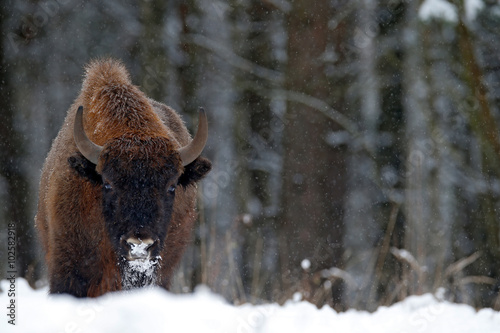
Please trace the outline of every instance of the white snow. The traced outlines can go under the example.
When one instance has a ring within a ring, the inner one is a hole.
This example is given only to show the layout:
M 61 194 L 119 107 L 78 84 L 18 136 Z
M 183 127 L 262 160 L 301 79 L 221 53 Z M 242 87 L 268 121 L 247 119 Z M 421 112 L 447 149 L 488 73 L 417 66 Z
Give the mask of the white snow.
M 418 15 L 421 20 L 428 21 L 432 19 L 442 19 L 449 22 L 458 22 L 458 17 L 457 8 L 451 3 L 445 0 L 425 0 L 420 7 Z
M 311 304 L 304 301 L 290 301 L 282 306 L 276 304 L 232 306 L 203 286 L 193 294 L 174 295 L 158 288 L 148 288 L 132 291 L 111 293 L 96 299 L 77 299 L 68 295 L 48 296 L 47 289 L 32 290 L 24 279 L 17 279 L 16 292 L 16 326 L 9 325 L 6 307 L 10 300 L 6 291 L 9 287 L 8 281 L 1 281 L 0 303 L 4 313 L 0 316 L 0 332 L 51 332 L 91 332 L 95 333 L 132 332 L 248 332 L 297 332 L 388 333 L 445 332 L 464 333 L 469 332 L 496 333 L 500 332 L 500 313 L 489 309 L 483 309 L 477 312 L 469 306 L 438 301 L 433 295 L 413 296 L 390 307 L 381 307 L 374 313 L 351 310 L 339 314 L 327 306 L 319 310 Z
M 132 260 L 127 262 L 128 266 L 131 270 L 143 273 L 147 273 L 148 275 L 152 274 L 155 268 L 158 263 L 158 260 L 162 258 L 159 255 L 156 260 L 144 259 L 140 259 Z
M 432 19 L 442 19 L 449 22 L 458 22 L 458 11 L 455 5 L 448 1 L 444 0 L 425 0 L 420 7 L 419 12 L 419 16 L 421 20 L 428 21 Z M 478 13 L 484 8 L 484 4 L 483 0 L 465 0 L 464 5 L 465 16 L 468 21 L 472 21 L 476 18 Z
M 139 259 L 127 261 L 123 270 L 122 274 L 122 282 L 125 289 L 132 289 L 138 285 L 145 286 L 150 285 L 154 285 L 156 281 L 156 271 L 160 264 L 161 256 L 157 256 L 156 258 L 152 259 Z
M 151 240 L 144 242 L 140 239 L 139 241 L 131 239 L 126 241 L 130 246 L 130 257 L 137 258 L 120 264 L 124 266 L 122 268 L 122 283 L 125 289 L 132 289 L 136 286 L 143 286 L 155 284 L 157 270 L 160 265 L 161 255 L 151 259 L 148 250 L 153 243 Z
M 148 255 L 147 249 L 152 245 L 148 243 L 141 242 L 136 244 L 135 243 L 131 243 L 131 248 L 130 252 L 132 256 L 141 257 L 147 257 Z

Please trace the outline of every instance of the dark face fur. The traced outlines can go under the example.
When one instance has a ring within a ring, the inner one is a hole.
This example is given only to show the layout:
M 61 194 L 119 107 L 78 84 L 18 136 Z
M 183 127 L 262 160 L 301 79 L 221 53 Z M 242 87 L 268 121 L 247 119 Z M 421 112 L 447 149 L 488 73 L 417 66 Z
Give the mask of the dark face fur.
M 141 240 L 150 240 L 147 250 L 149 258 L 154 260 L 160 253 L 164 246 L 173 210 L 175 198 L 175 192 L 198 181 L 211 170 L 211 162 L 201 156 L 187 166 L 182 167 L 179 154 L 167 138 L 152 138 L 142 139 L 124 136 L 107 143 L 102 152 L 97 166 L 78 153 L 68 159 L 70 167 L 75 170 L 78 175 L 102 190 L 102 207 L 107 231 L 122 268 L 127 267 L 127 263 L 131 263 L 131 249 L 134 245 L 126 242 L 131 239 Z M 138 281 L 134 275 L 132 287 L 136 287 L 154 282 L 142 280 L 144 276 L 139 274 Z
M 121 138 L 116 140 L 106 147 L 101 155 L 100 163 L 102 182 L 102 205 L 107 229 L 114 247 L 122 258 L 128 258 L 131 245 L 126 243 L 128 239 L 144 240 L 148 239 L 153 241 L 148 250 L 151 258 L 155 258 L 163 247 L 172 214 L 175 194 L 182 168 L 178 153 L 171 147 L 169 141 L 163 138 L 156 138 L 145 141 Z

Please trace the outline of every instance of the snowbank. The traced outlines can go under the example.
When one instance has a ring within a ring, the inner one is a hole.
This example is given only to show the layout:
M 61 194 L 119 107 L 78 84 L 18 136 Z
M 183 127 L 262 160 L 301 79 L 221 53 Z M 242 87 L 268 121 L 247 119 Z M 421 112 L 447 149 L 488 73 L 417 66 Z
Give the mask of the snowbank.
M 138 291 L 113 293 L 96 299 L 76 299 L 70 296 L 47 296 L 47 289 L 33 291 L 23 279 L 18 279 L 16 287 L 16 326 L 9 325 L 6 307 L 10 301 L 6 292 L 9 288 L 8 281 L 1 281 L 0 303 L 3 310 L 0 323 L 0 332 L 48 332 L 52 333 L 67 332 L 121 332 L 233 332 L 237 333 L 264 332 L 363 332 L 403 333 L 426 332 L 467 332 L 496 333 L 500 332 L 500 313 L 487 308 L 477 312 L 469 306 L 437 301 L 432 295 L 410 297 L 403 302 L 387 307 L 381 307 L 373 314 L 351 310 L 344 313 L 337 313 L 326 306 L 319 310 L 307 302 L 289 302 L 283 306 L 273 304 L 256 306 L 252 305 L 232 306 L 205 288 L 199 288 L 194 294 L 174 295 L 157 288 L 143 289 Z

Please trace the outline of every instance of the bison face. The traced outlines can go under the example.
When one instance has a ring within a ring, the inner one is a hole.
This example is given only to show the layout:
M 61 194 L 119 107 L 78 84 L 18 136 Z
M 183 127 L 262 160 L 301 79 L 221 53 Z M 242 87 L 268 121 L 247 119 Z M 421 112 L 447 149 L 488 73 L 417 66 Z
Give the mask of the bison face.
M 142 140 L 132 138 L 122 137 L 113 141 L 106 146 L 101 155 L 97 168 L 102 178 L 102 206 L 107 229 L 117 253 L 126 260 L 137 260 L 156 259 L 163 246 L 172 214 L 175 197 L 175 193 L 182 167 L 179 155 L 167 138 L 150 138 Z
M 175 194 L 179 187 L 185 187 L 201 179 L 211 168 L 210 162 L 199 156 L 206 141 L 206 133 L 199 137 L 200 127 L 206 127 L 206 119 L 200 123 L 198 132 L 190 145 L 177 149 L 168 137 L 152 137 L 127 134 L 106 143 L 104 147 L 97 146 L 86 137 L 82 124 L 82 111 L 80 107 L 75 118 L 75 140 L 79 153 L 69 158 L 69 164 L 79 175 L 95 185 L 101 187 L 102 197 L 102 213 L 108 233 L 120 263 L 125 288 L 136 287 L 155 282 L 155 276 L 161 252 L 167 239 L 167 234 L 175 203 Z

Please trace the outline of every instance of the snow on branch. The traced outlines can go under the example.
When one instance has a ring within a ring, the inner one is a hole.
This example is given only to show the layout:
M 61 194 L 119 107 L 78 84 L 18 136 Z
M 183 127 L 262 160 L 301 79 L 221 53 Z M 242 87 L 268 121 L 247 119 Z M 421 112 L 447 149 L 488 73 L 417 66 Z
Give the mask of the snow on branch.
M 458 22 L 458 12 L 456 7 L 451 3 L 445 0 L 425 0 L 420 7 L 418 15 L 421 20 L 425 21 L 429 21 L 433 19 L 442 19 L 442 20 L 454 23 Z
M 427 269 L 426 267 L 419 264 L 417 260 L 410 252 L 405 249 L 400 249 L 393 247 L 390 250 L 391 254 L 392 254 L 399 260 L 408 264 L 411 268 L 420 273 L 424 273 Z
M 458 20 L 459 11 L 455 5 L 449 1 L 443 0 L 425 0 L 420 7 L 418 15 L 421 20 L 425 21 L 429 21 L 433 19 L 439 19 L 456 24 Z M 484 8 L 484 4 L 483 0 L 464 0 L 463 9 L 465 13 L 465 18 L 469 21 L 475 20 L 479 12 Z

